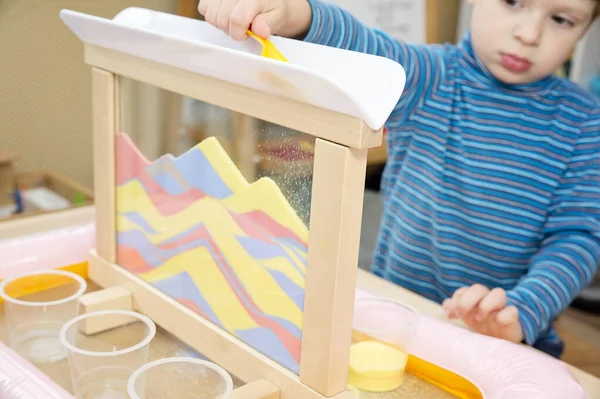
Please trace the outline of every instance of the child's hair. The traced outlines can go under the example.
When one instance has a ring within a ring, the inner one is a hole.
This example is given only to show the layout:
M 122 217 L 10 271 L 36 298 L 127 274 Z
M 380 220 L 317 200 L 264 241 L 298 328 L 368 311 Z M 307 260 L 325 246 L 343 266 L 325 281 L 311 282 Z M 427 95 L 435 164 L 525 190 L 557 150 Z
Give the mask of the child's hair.
M 600 16 L 600 0 L 595 0 L 596 2 L 596 6 L 595 11 L 593 16 L 593 20 L 594 19 Z

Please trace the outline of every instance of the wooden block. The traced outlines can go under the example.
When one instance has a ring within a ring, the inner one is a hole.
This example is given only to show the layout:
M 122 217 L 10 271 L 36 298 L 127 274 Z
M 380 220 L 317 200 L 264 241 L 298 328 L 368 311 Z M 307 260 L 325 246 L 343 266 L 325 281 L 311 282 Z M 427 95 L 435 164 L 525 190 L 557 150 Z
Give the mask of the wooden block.
M 116 286 L 86 294 L 81 297 L 79 301 L 81 314 L 95 311 L 108 310 L 133 310 L 133 298 L 131 293 L 122 287 Z M 105 318 L 101 321 L 95 318 L 85 320 L 82 331 L 86 334 L 93 334 L 126 324 L 130 321 L 128 316 L 119 316 L 109 319 Z
M 231 399 L 280 399 L 280 390 L 273 384 L 263 379 L 261 379 L 242 386 L 234 390 L 230 398 Z

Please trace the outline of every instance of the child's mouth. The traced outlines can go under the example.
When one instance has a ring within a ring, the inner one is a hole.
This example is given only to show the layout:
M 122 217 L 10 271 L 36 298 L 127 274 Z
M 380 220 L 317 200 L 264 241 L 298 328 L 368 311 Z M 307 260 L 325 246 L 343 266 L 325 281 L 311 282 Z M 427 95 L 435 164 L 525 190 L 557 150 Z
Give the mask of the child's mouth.
M 516 73 L 522 73 L 526 72 L 531 68 L 532 64 L 529 60 L 511 54 L 501 53 L 501 62 L 504 67 L 509 70 Z

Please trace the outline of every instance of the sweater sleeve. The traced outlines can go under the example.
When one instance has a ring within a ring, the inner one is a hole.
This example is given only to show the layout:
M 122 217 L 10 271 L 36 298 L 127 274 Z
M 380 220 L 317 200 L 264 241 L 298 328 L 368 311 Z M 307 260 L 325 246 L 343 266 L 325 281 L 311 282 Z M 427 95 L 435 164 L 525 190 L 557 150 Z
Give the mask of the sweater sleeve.
M 338 6 L 318 0 L 308 0 L 312 10 L 312 22 L 304 41 L 332 47 L 380 56 L 391 59 L 402 65 L 406 73 L 406 85 L 399 103 L 391 117 L 397 119 L 393 122 L 399 124 L 398 116 L 406 116 L 412 108 L 417 105 L 423 97 L 425 89 L 432 90 L 439 80 L 439 76 L 443 68 L 443 46 L 435 46 L 424 44 L 413 44 L 394 39 L 384 32 L 374 28 L 367 27 L 351 14 Z
M 544 232 L 545 236 L 540 250 L 531 259 L 528 273 L 513 290 L 508 291 L 508 304 L 517 306 L 526 344 L 533 345 L 541 333 L 549 329 L 554 320 L 593 279 L 597 271 L 600 260 L 600 112 L 596 112 L 585 123 L 564 175 L 555 194 L 545 226 Z

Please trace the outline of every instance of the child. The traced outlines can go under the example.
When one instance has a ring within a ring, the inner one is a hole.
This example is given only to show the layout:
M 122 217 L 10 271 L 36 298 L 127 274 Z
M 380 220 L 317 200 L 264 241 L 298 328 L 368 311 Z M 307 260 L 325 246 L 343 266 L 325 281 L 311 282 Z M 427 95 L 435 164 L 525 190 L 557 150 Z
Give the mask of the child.
M 382 180 L 384 210 L 372 272 L 442 304 L 449 317 L 460 318 L 477 332 L 516 342 L 524 342 L 558 358 L 564 347 L 551 323 L 592 279 L 600 261 L 600 102 L 571 82 L 552 75 L 565 61 L 598 13 L 598 0 L 469 0 L 473 8 L 471 30 L 457 46 L 409 44 L 393 40 L 383 32 L 365 26 L 341 8 L 315 0 L 200 0 L 198 9 L 205 19 L 238 40 L 244 40 L 248 28 L 265 38 L 272 34 L 388 57 L 403 65 L 407 73 L 406 89 L 386 125 L 388 129 L 388 160 Z

